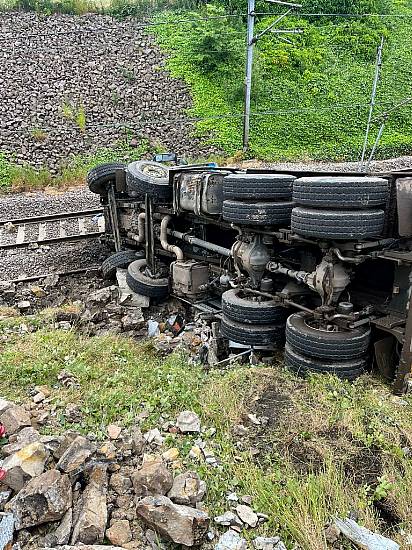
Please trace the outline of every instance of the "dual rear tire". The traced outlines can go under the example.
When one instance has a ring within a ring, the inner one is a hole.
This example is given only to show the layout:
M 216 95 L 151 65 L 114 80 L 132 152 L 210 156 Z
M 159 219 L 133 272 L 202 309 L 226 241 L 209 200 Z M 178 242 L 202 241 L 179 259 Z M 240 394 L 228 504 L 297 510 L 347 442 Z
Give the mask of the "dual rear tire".
M 278 226 L 289 225 L 293 206 L 292 200 L 292 185 L 295 177 L 287 174 L 257 174 L 235 173 L 225 177 L 223 181 L 223 209 L 222 214 L 225 221 L 240 225 Z
M 327 326 L 321 325 L 310 313 L 300 312 L 290 315 L 287 320 L 286 329 L 285 364 L 291 371 L 303 376 L 312 373 L 328 373 L 333 374 L 342 379 L 353 380 L 363 373 L 367 365 L 367 357 L 370 340 L 370 327 L 360 327 L 347 331 L 331 325 Z
M 293 201 L 296 206 L 292 209 L 291 226 L 293 232 L 299 235 L 327 240 L 360 240 L 379 237 L 383 231 L 385 218 L 384 210 L 379 208 L 387 202 L 389 190 L 389 185 L 386 179 L 374 177 L 322 176 L 318 177 L 309 177 L 296 179 L 293 184 Z
M 221 334 L 229 340 L 238 344 L 250 346 L 269 346 L 282 347 L 284 340 L 285 320 L 286 318 L 285 309 L 281 307 L 273 300 L 269 300 L 258 296 L 246 289 L 237 288 L 225 292 L 222 296 L 222 309 Z

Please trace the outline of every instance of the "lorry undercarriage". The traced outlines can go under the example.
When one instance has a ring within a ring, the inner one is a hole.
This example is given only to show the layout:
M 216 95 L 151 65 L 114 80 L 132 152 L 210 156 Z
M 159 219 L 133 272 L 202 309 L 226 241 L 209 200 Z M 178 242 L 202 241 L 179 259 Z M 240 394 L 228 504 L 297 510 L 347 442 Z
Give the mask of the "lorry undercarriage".
M 110 164 L 98 166 L 88 174 L 89 189 L 99 194 L 105 208 L 106 236 L 117 252 L 105 262 L 103 271 L 110 272 L 117 267 L 128 267 L 127 280 L 130 289 L 158 301 L 171 295 L 210 315 L 210 320 L 219 322 L 219 333 L 231 349 L 271 350 L 285 347 L 285 365 L 297 373 L 330 372 L 349 380 L 374 367 L 383 376 L 393 382 L 393 391 L 398 394 L 406 391 L 412 363 L 412 318 L 409 314 L 412 296 L 412 170 L 377 174 L 255 170 L 242 171 L 210 165 L 172 166 L 150 161 L 136 161 L 128 165 Z

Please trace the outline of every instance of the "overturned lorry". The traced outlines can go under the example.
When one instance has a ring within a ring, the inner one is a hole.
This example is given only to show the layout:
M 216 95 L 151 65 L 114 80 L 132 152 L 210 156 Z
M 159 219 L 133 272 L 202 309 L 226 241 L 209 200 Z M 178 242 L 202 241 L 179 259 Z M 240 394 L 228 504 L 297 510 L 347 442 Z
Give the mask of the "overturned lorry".
M 188 304 L 207 312 L 220 323 L 220 334 L 231 347 L 263 350 L 284 349 L 286 367 L 300 374 L 331 372 L 342 378 L 352 380 L 365 371 L 374 368 L 393 383 L 394 393 L 406 392 L 412 361 L 412 317 L 409 313 L 412 295 L 412 170 L 375 174 L 327 172 L 240 170 L 205 164 L 178 166 L 143 160 L 125 164 L 107 164 L 95 167 L 88 175 L 89 188 L 100 195 L 105 212 L 106 237 L 116 250 L 102 265 L 103 274 L 109 276 L 119 267 L 127 267 L 127 283 L 132 290 L 158 301 L 173 295 Z

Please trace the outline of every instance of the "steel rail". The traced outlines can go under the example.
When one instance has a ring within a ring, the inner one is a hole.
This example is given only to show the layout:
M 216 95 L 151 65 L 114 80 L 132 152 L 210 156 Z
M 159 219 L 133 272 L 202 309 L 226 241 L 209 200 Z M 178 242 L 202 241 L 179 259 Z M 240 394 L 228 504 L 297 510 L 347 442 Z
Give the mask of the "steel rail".
M 33 244 L 43 245 L 60 243 L 90 239 L 94 239 L 100 236 L 104 233 L 104 229 L 100 225 L 98 231 L 87 231 L 81 227 L 80 220 L 84 220 L 92 216 L 102 214 L 103 208 L 96 208 L 92 209 L 78 211 L 64 212 L 55 214 L 35 216 L 18 219 L 0 220 L 0 230 L 8 224 L 14 225 L 17 230 L 16 237 L 14 242 L 0 243 L 0 250 L 9 250 L 22 248 L 26 248 Z M 63 220 L 79 220 L 79 232 L 69 235 L 61 233 L 66 231 L 60 227 L 60 235 L 56 237 L 47 237 L 47 225 Z M 39 225 L 38 239 L 25 240 L 25 228 L 35 225 Z M 23 229 L 19 237 L 20 230 L 19 227 Z
M 29 224 L 33 224 L 41 222 L 47 222 L 58 221 L 61 219 L 80 218 L 78 217 L 95 215 L 103 213 L 103 208 L 95 208 L 93 209 L 83 210 L 58 213 L 54 214 L 35 216 L 24 218 L 18 219 L 0 220 L 0 226 L 3 226 L 8 223 L 12 223 L 14 225 Z

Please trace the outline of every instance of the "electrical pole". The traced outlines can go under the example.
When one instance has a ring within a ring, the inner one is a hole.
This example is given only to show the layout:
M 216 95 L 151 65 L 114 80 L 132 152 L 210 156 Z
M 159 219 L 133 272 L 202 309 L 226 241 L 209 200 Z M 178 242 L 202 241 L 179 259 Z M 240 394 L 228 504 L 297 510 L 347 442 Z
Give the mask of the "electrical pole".
M 247 45 L 246 68 L 244 102 L 243 146 L 243 151 L 247 152 L 249 145 L 250 115 L 251 111 L 251 94 L 252 80 L 253 60 L 254 46 L 258 39 L 268 32 L 279 33 L 277 32 L 296 34 L 304 32 L 300 30 L 272 30 L 274 26 L 294 9 L 301 7 L 301 4 L 296 4 L 281 0 L 265 0 L 268 2 L 288 7 L 287 12 L 282 14 L 272 23 L 265 29 L 254 37 L 255 11 L 255 0 L 248 0 L 247 31 Z
M 249 139 L 250 117 L 251 99 L 252 72 L 253 64 L 253 53 L 255 41 L 253 39 L 254 35 L 255 9 L 255 0 L 248 0 L 247 31 L 247 49 L 246 66 L 245 89 L 244 123 L 243 130 L 243 149 L 245 153 L 248 149 Z

